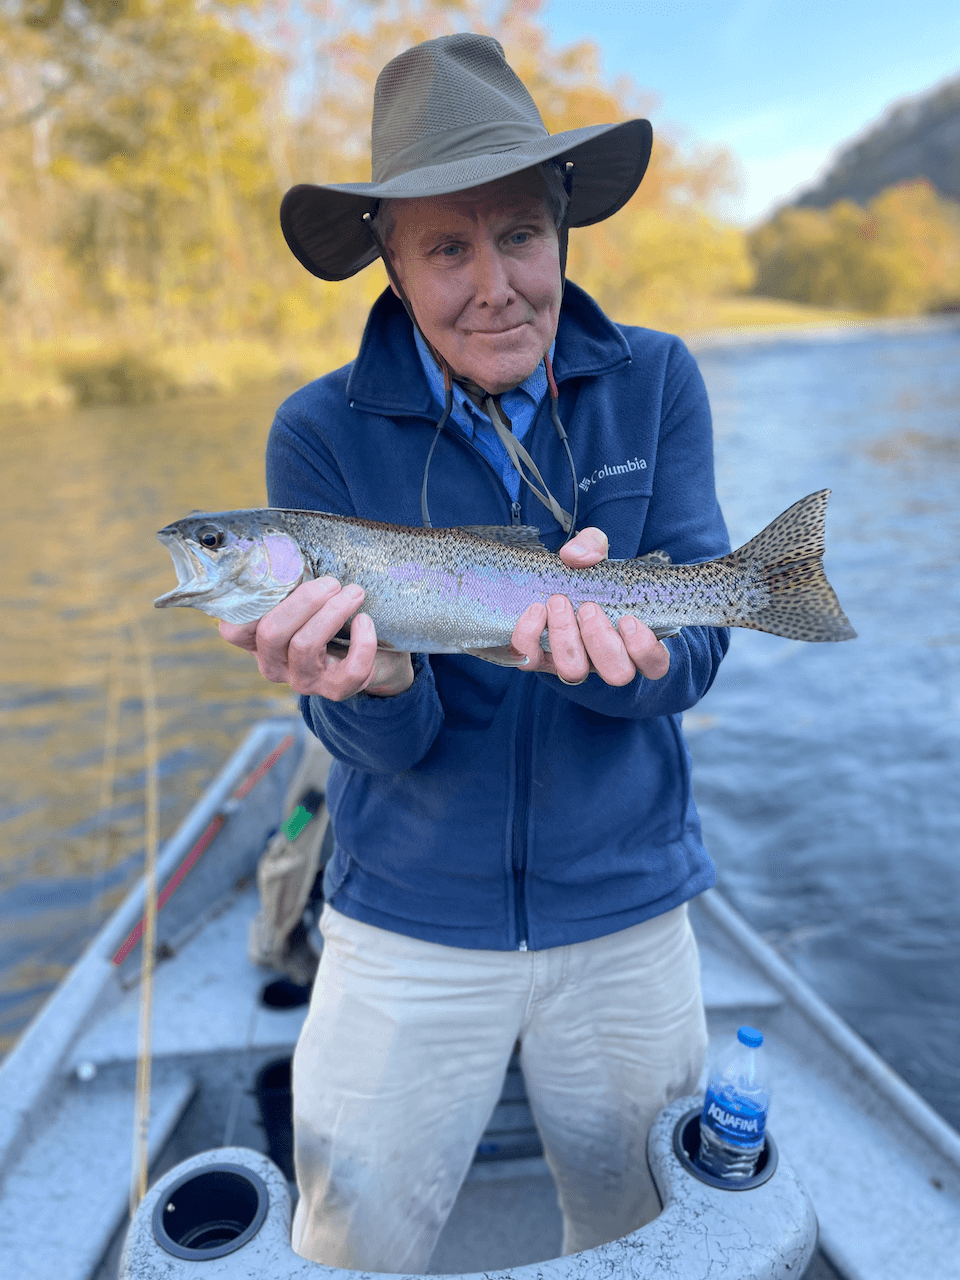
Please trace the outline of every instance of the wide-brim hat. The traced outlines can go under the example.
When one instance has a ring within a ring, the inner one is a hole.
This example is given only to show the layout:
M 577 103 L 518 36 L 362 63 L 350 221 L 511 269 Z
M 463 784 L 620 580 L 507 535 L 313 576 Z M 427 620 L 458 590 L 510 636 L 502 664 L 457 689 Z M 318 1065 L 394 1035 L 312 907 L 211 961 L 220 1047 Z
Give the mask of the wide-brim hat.
M 374 260 L 379 252 L 362 215 L 375 212 L 378 201 L 450 194 L 508 176 L 549 160 L 573 163 L 567 226 L 581 227 L 600 222 L 618 211 L 636 191 L 646 171 L 652 145 L 652 129 L 648 120 L 636 119 L 549 134 L 527 89 L 507 63 L 500 43 L 491 37 L 462 33 L 426 41 L 398 55 L 382 70 L 376 83 L 371 135 L 372 179 L 371 183 L 299 184 L 287 192 L 281 204 L 281 229 L 292 252 L 309 271 L 324 280 L 337 281 L 351 277 Z

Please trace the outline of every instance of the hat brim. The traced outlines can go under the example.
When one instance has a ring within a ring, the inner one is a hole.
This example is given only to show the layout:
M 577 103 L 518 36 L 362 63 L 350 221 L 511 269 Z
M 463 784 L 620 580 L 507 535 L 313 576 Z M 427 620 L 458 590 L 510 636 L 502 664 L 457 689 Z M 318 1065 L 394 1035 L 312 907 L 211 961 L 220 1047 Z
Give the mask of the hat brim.
M 544 137 L 498 153 L 470 157 L 410 171 L 384 182 L 324 185 L 300 184 L 288 191 L 281 204 L 280 223 L 289 248 L 306 269 L 323 280 L 338 281 L 350 278 L 377 258 L 379 253 L 362 218 L 384 199 L 409 199 L 449 194 L 502 178 L 552 159 L 574 163 L 568 225 L 575 228 L 591 225 L 614 215 L 633 195 L 646 172 L 652 147 L 652 127 L 646 119 L 636 119 L 621 123 L 591 126 Z

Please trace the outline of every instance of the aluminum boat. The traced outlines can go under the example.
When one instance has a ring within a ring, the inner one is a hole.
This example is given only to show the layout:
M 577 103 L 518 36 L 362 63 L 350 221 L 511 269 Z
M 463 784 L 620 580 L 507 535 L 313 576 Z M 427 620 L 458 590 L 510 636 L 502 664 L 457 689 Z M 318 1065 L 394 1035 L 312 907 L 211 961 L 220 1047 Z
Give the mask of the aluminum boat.
M 112 1280 L 116 1277 L 253 1277 L 278 1280 L 352 1276 L 299 1259 L 290 1249 L 289 1062 L 306 1010 L 263 1003 L 268 974 L 247 959 L 247 932 L 258 905 L 254 874 L 258 858 L 284 817 L 284 797 L 306 739 L 303 725 L 287 720 L 262 722 L 248 736 L 161 851 L 153 1002 L 149 1139 L 149 1189 L 131 1222 L 130 1209 L 145 888 L 141 881 L 114 913 L 0 1067 L 0 1275 L 6 1280 Z M 661 1114 L 650 1137 L 649 1157 L 664 1207 L 660 1218 L 627 1238 L 572 1257 L 561 1258 L 559 1210 L 515 1061 L 431 1264 L 430 1274 L 463 1276 L 495 1273 L 504 1280 L 568 1280 L 611 1275 L 742 1280 L 941 1280 L 960 1275 L 960 1137 L 840 1019 L 714 890 L 692 902 L 711 1040 L 725 1040 L 745 1021 L 763 1029 L 774 1091 L 764 1174 L 754 1188 L 732 1191 L 703 1183 L 690 1165 L 698 1098 L 680 1099 Z M 236 1223 L 212 1233 L 201 1219 L 207 1211 Z M 220 1198 L 237 1193 L 239 1208 L 219 1211 Z

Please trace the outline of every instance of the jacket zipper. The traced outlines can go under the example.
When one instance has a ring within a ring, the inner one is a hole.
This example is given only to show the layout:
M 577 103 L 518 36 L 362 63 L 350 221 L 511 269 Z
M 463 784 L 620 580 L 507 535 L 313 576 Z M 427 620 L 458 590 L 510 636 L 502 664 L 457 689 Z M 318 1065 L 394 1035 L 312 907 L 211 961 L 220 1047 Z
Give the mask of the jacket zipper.
M 525 895 L 525 882 L 527 855 L 527 831 L 530 789 L 530 766 L 532 750 L 531 707 L 536 691 L 536 682 L 528 679 L 523 686 L 517 719 L 518 727 L 515 751 L 516 797 L 512 835 L 511 860 L 514 879 L 515 923 L 519 952 L 528 951 L 528 928 Z M 482 452 L 473 443 L 453 432 L 452 438 L 473 452 L 496 474 L 496 470 Z M 521 502 L 511 500 L 511 526 L 523 524 Z
M 527 858 L 527 836 L 532 746 L 532 704 L 536 691 L 536 681 L 527 678 L 523 686 L 517 718 L 518 726 L 515 761 L 516 793 L 512 837 L 512 865 L 514 878 L 515 921 L 519 952 L 528 950 L 528 927 L 525 896 L 525 882 Z
M 480 460 L 483 464 L 496 478 L 504 494 L 511 503 L 511 525 L 522 524 L 520 503 L 511 501 L 509 492 L 503 483 L 502 477 L 490 461 L 473 442 L 464 438 L 462 434 L 456 431 L 451 431 L 450 438 L 458 445 L 468 450 Z

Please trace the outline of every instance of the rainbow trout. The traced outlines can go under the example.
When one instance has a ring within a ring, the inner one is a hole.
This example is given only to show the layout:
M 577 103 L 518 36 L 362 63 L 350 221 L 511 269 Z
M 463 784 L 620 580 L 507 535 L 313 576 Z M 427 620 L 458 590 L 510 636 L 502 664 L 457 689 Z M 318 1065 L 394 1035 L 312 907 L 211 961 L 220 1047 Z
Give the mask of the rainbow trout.
M 824 522 L 829 489 L 798 501 L 740 549 L 713 561 L 675 566 L 663 552 L 624 561 L 606 560 L 589 569 L 571 569 L 541 544 L 539 529 L 523 526 L 476 526 L 430 529 L 406 527 L 317 512 L 265 509 L 193 514 L 162 529 L 157 536 L 172 554 L 179 586 L 155 600 L 156 607 L 191 606 L 234 624 L 258 620 L 303 581 L 328 575 L 364 588 L 363 610 L 373 619 L 380 647 L 397 651 L 470 654 L 501 665 L 516 666 L 527 662 L 509 644 L 516 621 L 530 604 L 563 593 L 575 605 L 596 601 L 614 625 L 626 613 L 635 616 L 662 637 L 686 626 L 744 627 L 804 641 L 842 641 L 856 636 L 823 572 Z

